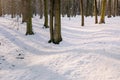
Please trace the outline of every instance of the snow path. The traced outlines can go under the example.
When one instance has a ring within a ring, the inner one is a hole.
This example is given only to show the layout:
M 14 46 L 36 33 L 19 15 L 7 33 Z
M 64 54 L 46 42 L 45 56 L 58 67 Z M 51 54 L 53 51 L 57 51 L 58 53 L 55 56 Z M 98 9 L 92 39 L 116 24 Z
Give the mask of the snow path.
M 42 28 L 42 24 L 44 20 L 41 20 L 37 17 L 33 18 L 33 23 L 35 35 L 29 36 L 25 36 L 25 24 L 20 24 L 20 22 L 16 22 L 15 19 L 10 19 L 8 16 L 4 18 L 1 17 L 0 20 L 0 80 L 120 80 L 120 26 L 120 22 L 119 24 L 120 17 L 113 18 L 109 19 L 106 19 L 106 24 L 98 25 L 100 24 L 94 24 L 94 19 L 90 17 L 86 18 L 86 22 L 85 27 L 80 27 L 80 20 L 79 16 L 70 20 L 67 18 L 62 18 L 62 29 L 63 41 L 60 45 L 48 44 L 47 42 L 49 39 L 49 29 L 44 29 Z

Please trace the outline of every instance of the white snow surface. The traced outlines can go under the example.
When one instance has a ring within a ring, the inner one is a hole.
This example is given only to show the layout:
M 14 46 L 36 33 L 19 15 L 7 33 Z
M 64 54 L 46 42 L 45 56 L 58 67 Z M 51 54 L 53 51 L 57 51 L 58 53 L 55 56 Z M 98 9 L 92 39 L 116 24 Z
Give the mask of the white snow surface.
M 44 19 L 39 19 L 39 16 L 34 17 L 33 20 L 33 30 L 35 33 L 35 35 L 27 36 L 25 36 L 26 28 L 26 24 L 21 24 L 21 20 L 20 18 L 17 22 L 17 18 L 11 19 L 9 15 L 4 17 L 0 17 L 0 80 L 120 80 L 120 17 L 110 18 L 106 18 L 106 23 L 104 24 L 94 24 L 94 17 L 89 17 L 85 18 L 85 26 L 81 28 L 81 21 L 80 16 L 75 17 L 70 19 L 65 17 L 66 18 L 62 18 L 62 36 L 63 40 L 59 45 L 51 44 L 53 43 L 48 44 L 49 36 L 49 29 L 47 29 L 43 28 Z

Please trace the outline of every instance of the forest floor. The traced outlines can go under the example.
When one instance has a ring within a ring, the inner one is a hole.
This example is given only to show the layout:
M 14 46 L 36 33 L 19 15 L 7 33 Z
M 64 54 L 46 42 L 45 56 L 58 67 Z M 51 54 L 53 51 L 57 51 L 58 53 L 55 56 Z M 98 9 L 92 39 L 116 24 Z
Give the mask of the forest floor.
M 92 17 L 85 18 L 85 26 L 83 27 L 80 26 L 81 21 L 80 16 L 75 17 L 70 19 L 65 17 L 66 18 L 62 18 L 62 36 L 63 40 L 59 45 L 51 44 L 48 43 L 49 37 L 49 29 L 47 29 L 43 28 L 43 24 L 44 20 L 43 19 L 39 19 L 39 17 L 37 16 L 33 18 L 33 30 L 35 33 L 35 35 L 27 36 L 25 36 L 26 29 L 25 24 L 21 24 L 21 19 L 17 20 L 16 18 L 12 19 L 8 16 L 4 17 L 0 17 L 0 80 L 120 80 L 120 17 L 110 18 L 106 18 L 106 23 L 104 24 L 94 24 L 94 18 Z

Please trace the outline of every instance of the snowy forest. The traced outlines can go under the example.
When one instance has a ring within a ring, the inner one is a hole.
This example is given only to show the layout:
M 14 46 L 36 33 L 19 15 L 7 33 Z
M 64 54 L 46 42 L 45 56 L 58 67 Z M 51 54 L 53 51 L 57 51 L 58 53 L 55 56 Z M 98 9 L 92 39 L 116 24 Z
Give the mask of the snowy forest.
M 62 0 L 64 1 L 56 0 L 22 0 L 1 0 L 0 15 L 3 16 L 7 14 L 11 15 L 11 18 L 13 18 L 17 16 L 22 17 L 22 23 L 26 22 L 27 24 L 26 36 L 27 35 L 31 35 L 35 33 L 32 30 L 32 19 L 33 15 L 39 15 L 40 17 L 40 19 L 44 17 L 45 19 L 44 23 L 44 27 L 46 28 L 50 27 L 50 40 L 47 42 L 52 42 L 56 44 L 58 44 L 62 41 L 61 28 L 61 14 L 64 18 L 65 15 L 70 18 L 71 17 L 75 17 L 76 15 L 80 15 L 82 16 L 81 21 L 81 26 L 84 26 L 85 22 L 84 21 L 84 16 L 88 17 L 89 16 L 95 16 L 95 23 L 98 23 L 98 19 L 97 16 L 101 16 L 101 18 L 99 22 L 101 25 L 101 23 L 105 23 L 104 18 L 105 14 L 109 19 L 112 16 L 119 16 L 120 14 L 120 1 L 118 0 Z M 50 20 L 48 18 L 50 15 Z M 50 21 L 51 22 L 49 24 L 48 21 Z M 55 18 L 55 20 L 52 19 Z M 55 24 L 55 25 L 53 24 L 54 22 Z
M 120 0 L 0 0 L 0 80 L 120 80 Z

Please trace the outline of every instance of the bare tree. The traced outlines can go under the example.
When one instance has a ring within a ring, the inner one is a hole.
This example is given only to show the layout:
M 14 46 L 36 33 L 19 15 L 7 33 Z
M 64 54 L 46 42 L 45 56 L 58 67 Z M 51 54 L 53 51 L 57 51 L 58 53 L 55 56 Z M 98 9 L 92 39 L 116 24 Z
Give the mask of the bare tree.
M 83 4 L 83 0 L 80 0 L 80 4 L 81 16 L 81 26 L 84 26 L 84 17 Z

